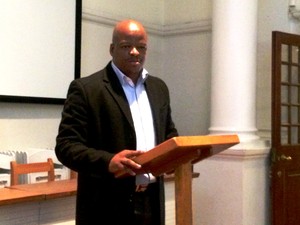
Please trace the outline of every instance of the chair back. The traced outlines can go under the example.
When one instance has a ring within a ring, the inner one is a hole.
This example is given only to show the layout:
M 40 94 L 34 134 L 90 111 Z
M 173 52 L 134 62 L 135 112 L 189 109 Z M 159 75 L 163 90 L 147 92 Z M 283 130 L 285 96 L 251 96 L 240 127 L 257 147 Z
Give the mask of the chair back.
M 54 166 L 53 161 L 50 157 L 49 159 L 48 157 L 47 162 L 40 162 L 30 163 L 20 164 L 15 161 L 11 161 L 10 163 L 11 175 L 11 185 L 15 185 L 19 184 L 19 175 L 26 174 L 36 173 L 41 172 L 48 172 L 48 181 L 54 181 L 55 179 Z
M 77 172 L 73 170 L 70 170 L 70 179 L 76 179 L 77 177 Z

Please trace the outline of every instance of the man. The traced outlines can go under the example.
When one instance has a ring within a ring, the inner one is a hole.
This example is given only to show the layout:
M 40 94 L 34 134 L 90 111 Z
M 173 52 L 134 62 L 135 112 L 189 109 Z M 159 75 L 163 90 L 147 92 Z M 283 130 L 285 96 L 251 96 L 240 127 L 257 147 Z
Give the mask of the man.
M 142 167 L 135 163 L 132 159 L 162 142 L 170 138 L 178 135 L 171 117 L 170 102 L 168 88 L 161 79 L 149 75 L 143 67 L 147 50 L 147 34 L 142 24 L 133 20 L 125 20 L 118 23 L 114 28 L 110 52 L 112 59 L 104 69 L 84 78 L 77 79 L 71 82 L 63 111 L 55 150 L 58 158 L 63 164 L 78 172 L 78 184 L 76 208 L 76 225 L 164 225 L 164 193 L 162 177 L 153 177 L 152 174 L 136 175 L 135 172 Z M 123 170 L 132 175 L 125 178 L 115 178 L 115 172 Z

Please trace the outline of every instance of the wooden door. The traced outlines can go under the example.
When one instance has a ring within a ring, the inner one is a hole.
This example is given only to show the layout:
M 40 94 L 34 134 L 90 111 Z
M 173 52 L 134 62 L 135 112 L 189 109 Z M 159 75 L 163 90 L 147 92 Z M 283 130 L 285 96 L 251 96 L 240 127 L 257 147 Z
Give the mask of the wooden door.
M 274 31 L 273 33 L 272 48 L 272 150 L 271 171 L 270 175 L 271 179 L 272 221 L 272 225 L 295 225 L 300 224 L 300 36 L 298 35 Z

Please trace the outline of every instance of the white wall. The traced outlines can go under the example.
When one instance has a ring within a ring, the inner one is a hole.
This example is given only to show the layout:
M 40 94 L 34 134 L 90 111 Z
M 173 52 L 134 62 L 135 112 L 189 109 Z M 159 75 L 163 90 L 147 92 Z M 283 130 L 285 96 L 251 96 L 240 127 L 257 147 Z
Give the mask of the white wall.
M 174 36 L 165 38 L 163 47 L 164 61 L 164 79 L 169 86 L 171 96 L 171 100 L 173 112 L 173 118 L 181 135 L 201 135 L 206 134 L 209 126 L 210 110 L 210 75 L 211 71 L 210 67 L 211 47 L 211 32 L 202 32 L 204 33 L 199 33 L 180 36 Z
M 211 19 L 211 14 L 212 6 L 211 1 L 205 0 L 190 0 L 186 1 L 178 0 L 164 0 L 164 12 L 163 10 L 164 19 L 163 23 L 164 25 L 188 23 L 204 20 Z
M 211 42 L 211 0 L 190 0 L 186 1 L 174 0 L 155 0 L 151 1 L 129 0 L 124 1 L 110 0 L 99 1 L 95 0 L 83 0 L 84 19 L 82 25 L 82 76 L 86 76 L 104 67 L 110 58 L 109 47 L 113 23 L 118 20 L 130 17 L 142 21 L 150 32 L 150 47 L 146 67 L 151 74 L 161 77 L 166 81 L 170 89 L 173 112 L 173 116 L 181 135 L 191 135 L 206 134 L 209 126 L 210 104 Z M 18 146 L 31 147 L 54 147 L 62 106 L 32 104 L 0 103 L 0 147 Z M 277 30 L 300 33 L 299 21 L 290 19 L 287 14 L 288 0 L 259 0 L 258 23 L 257 94 L 257 127 L 264 138 L 270 138 L 271 120 L 271 30 Z M 206 221 L 212 221 L 213 217 L 208 213 L 213 191 L 218 191 L 218 185 L 212 183 L 224 174 L 215 174 L 212 170 L 216 169 L 210 160 L 197 166 L 197 172 L 201 173 L 200 178 L 194 183 L 195 193 L 195 214 L 201 214 L 202 218 L 196 218 L 197 224 L 212 224 Z M 236 187 L 238 192 L 245 192 L 249 191 L 245 186 L 252 187 L 255 174 L 259 174 L 261 169 L 262 175 L 255 180 L 266 186 L 265 169 L 267 165 L 257 161 L 249 161 L 245 164 L 240 164 L 235 161 L 222 164 L 218 164 L 219 170 L 228 169 L 239 177 L 238 170 L 242 169 L 245 174 L 244 180 Z M 232 212 L 238 213 L 239 210 L 232 205 Z M 215 188 L 208 192 L 207 185 Z M 251 213 L 252 205 L 245 208 Z M 242 216 L 246 212 L 240 212 Z
M 9 149 L 14 150 L 16 147 L 19 151 L 24 147 L 28 147 L 53 148 L 55 144 L 55 137 L 57 133 L 61 114 L 62 106 L 58 105 L 50 105 L 28 104 L 6 103 L 0 103 L 0 150 L 5 149 Z
M 81 55 L 82 53 L 81 62 L 81 77 L 87 76 L 103 68 L 107 64 L 111 57 L 109 53 L 109 44 L 111 43 L 111 39 L 112 27 L 108 26 L 99 26 L 98 24 L 90 22 L 83 20 L 82 25 L 82 42 Z
M 105 0 L 101 1 L 93 0 L 83 0 L 83 5 L 84 11 L 91 11 L 97 15 L 101 15 L 108 18 L 113 18 L 116 20 L 127 18 L 137 19 L 144 23 L 145 22 L 152 24 L 161 24 L 164 13 L 164 1 L 158 0 L 145 1 L 133 0 L 127 0 L 123 1 L 115 0 Z

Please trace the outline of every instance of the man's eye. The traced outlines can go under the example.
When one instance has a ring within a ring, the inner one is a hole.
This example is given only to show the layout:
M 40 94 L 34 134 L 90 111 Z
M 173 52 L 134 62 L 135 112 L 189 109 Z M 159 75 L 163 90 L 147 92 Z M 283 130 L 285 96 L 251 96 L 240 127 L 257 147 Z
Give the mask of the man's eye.
M 121 48 L 126 49 L 130 49 L 132 47 L 129 45 L 124 45 L 122 46 L 121 47 Z
M 145 51 L 147 48 L 146 46 L 138 46 L 137 49 Z

